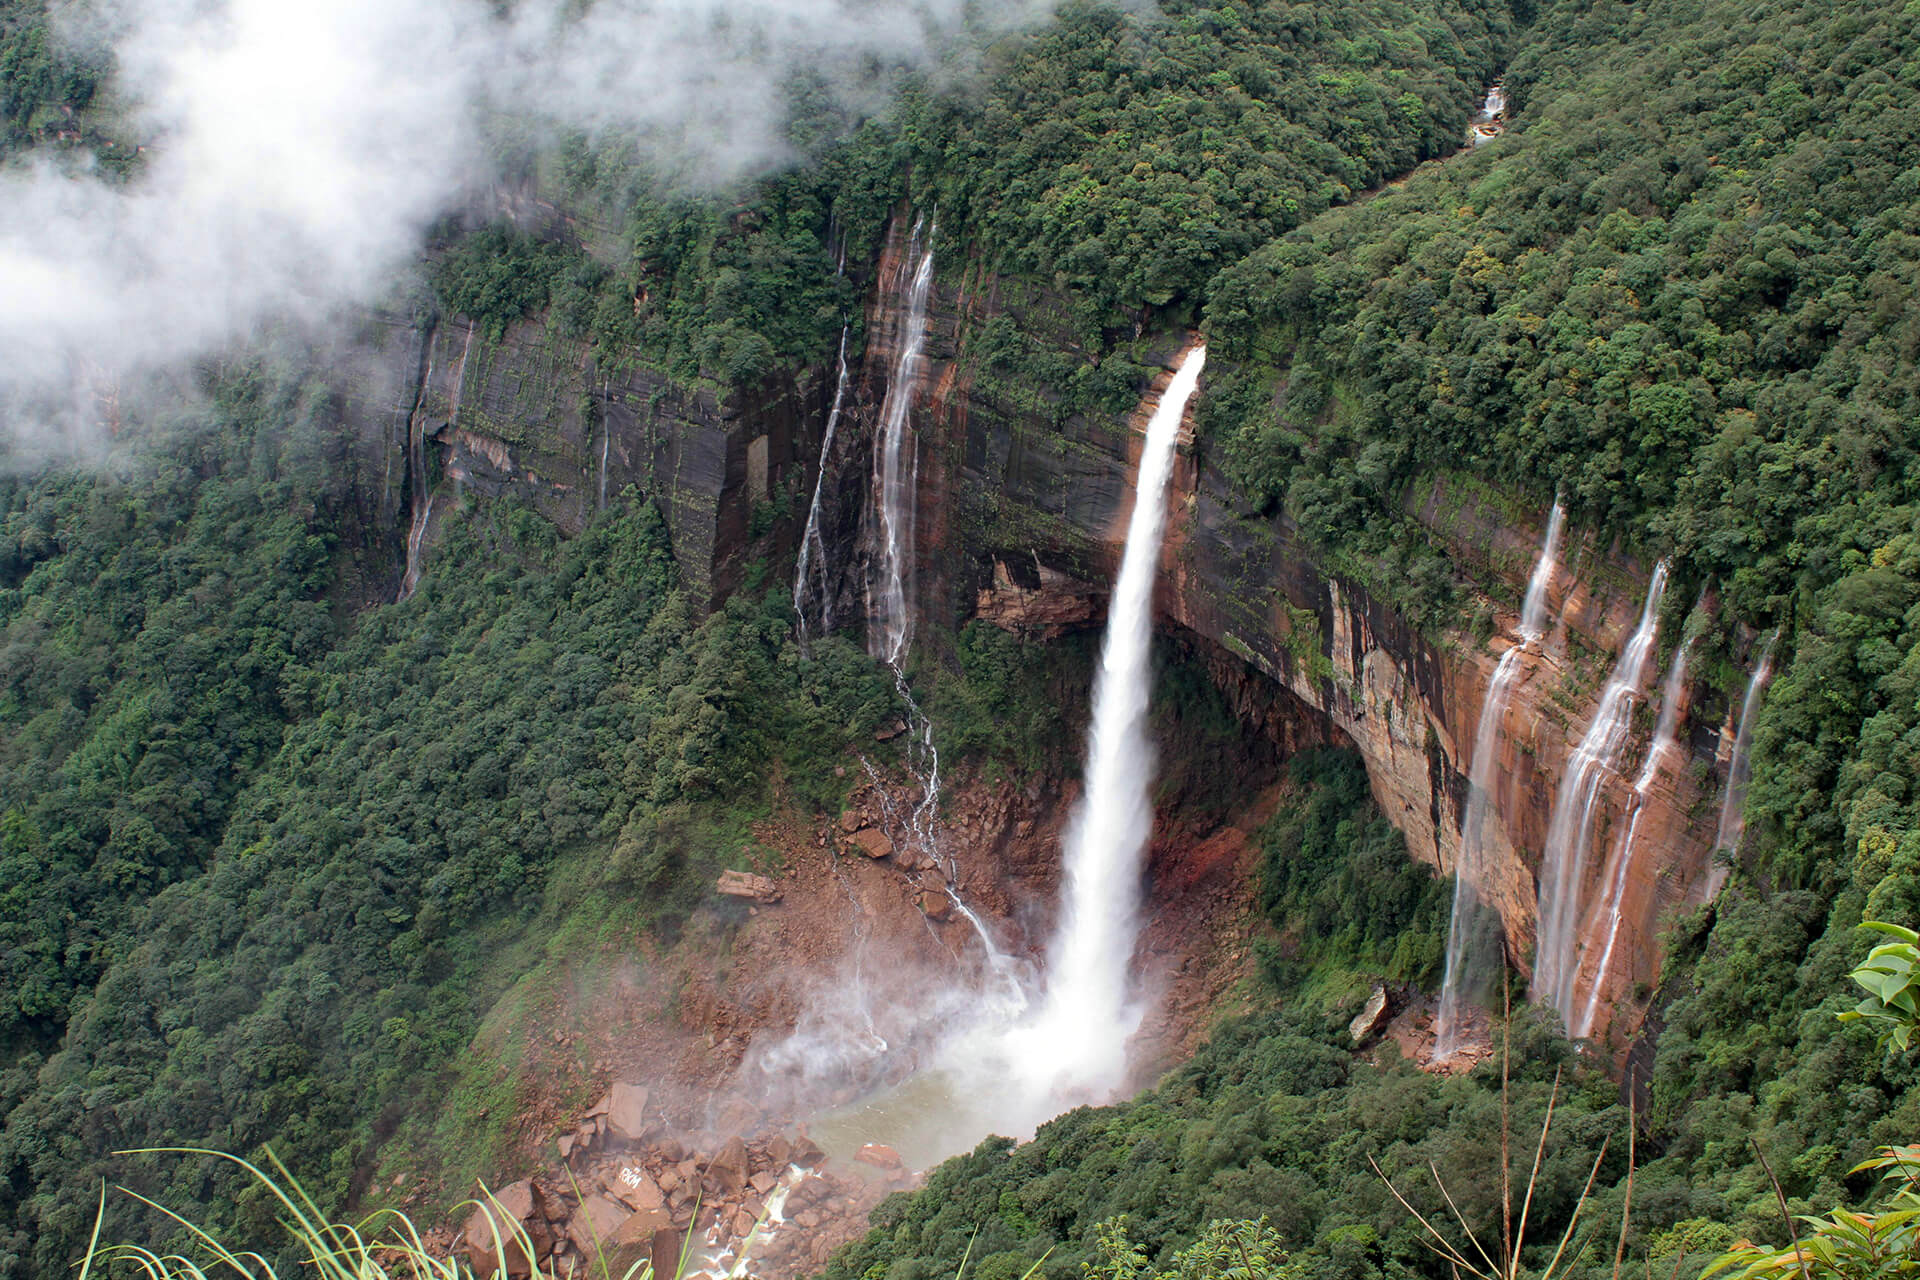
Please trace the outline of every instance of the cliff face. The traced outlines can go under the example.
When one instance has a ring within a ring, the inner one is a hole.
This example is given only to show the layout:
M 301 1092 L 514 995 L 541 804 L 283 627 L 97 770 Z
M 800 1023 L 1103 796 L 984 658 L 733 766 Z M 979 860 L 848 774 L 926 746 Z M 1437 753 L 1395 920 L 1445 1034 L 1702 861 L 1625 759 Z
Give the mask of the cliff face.
M 1493 667 L 1513 638 L 1518 603 L 1543 535 L 1546 512 L 1517 510 L 1499 494 L 1434 477 L 1406 497 L 1407 509 L 1470 575 L 1494 586 L 1495 636 L 1484 644 L 1465 634 L 1424 637 L 1383 598 L 1321 564 L 1286 518 L 1253 513 L 1201 451 L 1184 446 L 1175 476 L 1158 602 L 1165 624 L 1189 632 L 1217 652 L 1211 664 L 1224 686 L 1266 684 L 1285 692 L 1260 718 L 1288 747 L 1328 737 L 1347 739 L 1364 756 L 1377 800 L 1406 836 L 1412 855 L 1449 873 L 1457 863 L 1475 729 Z M 971 615 L 1043 635 L 1099 616 L 1120 554 L 1144 412 L 1129 421 L 1054 420 L 1046 387 L 1020 397 L 977 377 L 967 344 L 989 318 L 1006 314 L 1036 343 L 1068 344 L 1043 302 L 1010 307 L 993 277 L 970 271 L 943 275 L 931 308 L 930 366 L 913 413 L 920 444 L 918 604 L 926 615 L 957 623 Z M 1540 654 L 1530 655 L 1504 718 L 1489 892 L 1504 917 L 1509 957 L 1531 972 L 1540 854 L 1566 759 L 1587 726 L 1612 657 L 1634 625 L 1651 569 L 1607 548 L 1578 543 L 1577 534 L 1550 589 L 1555 625 Z M 1654 785 L 1625 886 L 1618 940 L 1595 1027 L 1623 1039 L 1638 1024 L 1647 987 L 1657 975 L 1660 918 L 1699 895 L 1710 862 L 1711 801 L 1720 791 L 1723 695 L 1694 688 L 1680 738 L 1685 759 Z M 1622 839 L 1633 778 L 1646 754 L 1652 712 L 1642 701 L 1633 745 L 1607 780 L 1582 901 L 1595 902 L 1581 931 L 1586 968 L 1595 967 L 1607 933 L 1606 880 Z M 865 378 L 870 396 L 885 384 L 901 294 L 884 288 L 873 303 Z M 1149 406 L 1171 372 L 1179 338 L 1161 347 Z M 896 235 L 881 262 L 880 281 L 896 279 L 903 247 Z
M 824 368 L 779 377 L 726 401 L 643 368 L 596 369 L 585 347 L 529 320 L 495 341 L 458 319 L 424 329 L 391 319 L 374 325 L 369 371 L 343 399 L 343 412 L 378 480 L 376 508 L 397 544 L 425 493 L 514 494 L 571 532 L 630 484 L 662 511 L 689 591 L 711 605 L 737 587 L 748 553 L 786 557 L 796 543 L 820 465 L 828 599 L 836 626 L 857 625 L 867 586 L 858 550 L 872 551 L 871 434 L 904 335 L 905 227 L 897 225 L 876 265 L 864 357 L 853 370 L 833 458 L 816 457 L 834 380 Z M 1158 602 L 1164 625 L 1188 633 L 1238 707 L 1286 749 L 1344 739 L 1364 755 L 1376 797 L 1419 859 L 1450 873 L 1457 863 L 1474 730 L 1492 670 L 1514 635 L 1515 611 L 1541 539 L 1545 518 L 1478 484 L 1434 476 L 1405 497 L 1406 509 L 1494 599 L 1481 602 L 1496 621 L 1492 638 L 1422 636 L 1384 595 L 1322 565 L 1287 519 L 1254 513 L 1189 438 L 1176 466 Z M 1150 350 L 1158 369 L 1130 417 L 1061 413 L 1059 389 L 986 377 L 969 346 L 988 321 L 1004 317 L 1035 350 L 1073 352 L 1071 319 L 1060 301 L 971 267 L 945 268 L 929 305 L 928 365 L 912 406 L 918 510 L 912 590 L 917 614 L 955 625 L 974 616 L 1043 638 L 1099 621 L 1121 551 L 1142 425 L 1186 338 L 1174 334 Z M 1554 631 L 1528 656 L 1504 717 L 1487 890 L 1504 918 L 1509 959 L 1531 972 L 1541 851 L 1567 756 L 1587 726 L 1609 665 L 1636 618 L 1650 569 L 1574 534 L 1549 593 Z M 1680 763 L 1657 778 L 1625 881 L 1620 927 L 1595 1029 L 1630 1035 L 1657 969 L 1660 919 L 1702 895 L 1730 732 L 1720 691 L 1690 687 Z M 1643 704 L 1633 746 L 1607 779 L 1582 901 L 1592 902 L 1581 938 L 1590 970 L 1610 928 L 1604 892 L 1653 716 Z
M 790 551 L 819 433 L 830 391 L 815 370 L 779 375 L 748 391 L 724 399 L 708 388 L 689 389 L 642 365 L 616 370 L 596 367 L 584 342 L 556 336 L 539 319 L 521 322 L 496 341 L 461 318 L 423 327 L 384 317 L 371 325 L 361 374 L 341 395 L 344 423 L 366 457 L 382 528 L 398 541 L 422 493 L 512 496 L 527 502 L 569 534 L 580 531 L 599 507 L 632 485 L 657 506 L 666 522 L 686 587 L 700 605 L 717 604 L 739 585 L 759 503 L 768 518 L 756 549 L 777 556 Z

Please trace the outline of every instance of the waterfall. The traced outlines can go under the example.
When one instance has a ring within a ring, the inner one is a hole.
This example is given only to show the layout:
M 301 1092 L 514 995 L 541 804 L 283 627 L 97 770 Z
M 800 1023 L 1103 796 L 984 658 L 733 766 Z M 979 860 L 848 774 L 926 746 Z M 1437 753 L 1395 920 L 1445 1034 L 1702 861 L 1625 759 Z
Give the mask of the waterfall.
M 417 503 L 406 545 L 406 561 L 401 585 L 396 602 L 404 602 L 415 593 L 422 569 L 421 556 L 425 536 L 430 522 L 435 495 L 428 493 L 424 503 Z
M 849 379 L 846 355 L 848 328 L 843 326 L 839 347 L 836 388 L 824 429 L 817 476 L 806 523 L 798 553 L 792 596 L 800 641 L 804 649 L 808 626 L 808 602 L 817 599 L 819 605 L 819 628 L 822 632 L 832 629 L 831 602 L 827 588 L 826 548 L 819 530 L 823 493 Z M 813 585 L 817 552 L 820 584 L 817 592 Z
M 1632 702 L 1644 685 L 1657 638 L 1658 611 L 1666 583 L 1667 565 L 1664 559 L 1656 566 L 1639 622 L 1617 659 L 1586 734 L 1568 760 L 1557 794 L 1542 860 L 1540 903 L 1534 981 L 1535 998 L 1551 1004 L 1571 1024 L 1577 961 L 1575 954 L 1580 902 L 1595 814 L 1604 781 L 1611 774 L 1628 739 Z
M 1048 991 L 1037 1020 L 1020 1030 L 1012 1064 L 1031 1083 L 1055 1098 L 1068 1092 L 1103 1099 L 1124 1080 L 1125 1046 L 1142 1014 L 1131 998 L 1129 976 L 1136 940 L 1139 881 L 1152 827 L 1152 751 L 1146 730 L 1151 678 L 1152 598 L 1165 522 L 1166 494 L 1181 422 L 1205 361 L 1204 345 L 1191 348 L 1150 419 L 1140 460 L 1136 493 L 1096 678 L 1084 791 L 1067 837 L 1064 858 L 1065 888 L 1056 935 L 1049 953 Z
M 1625 890 L 1638 845 L 1639 826 L 1647 808 L 1652 789 L 1670 760 L 1677 764 L 1681 756 L 1676 734 L 1685 690 L 1686 663 L 1692 641 L 1685 642 L 1676 650 L 1662 686 L 1659 718 L 1646 760 L 1635 782 L 1629 802 L 1630 812 L 1626 834 L 1615 856 L 1603 903 L 1607 914 L 1606 939 L 1597 965 L 1593 969 L 1587 996 L 1578 1020 L 1571 1029 L 1574 1035 L 1583 1038 L 1591 1034 L 1622 924 Z
M 1477 147 L 1491 141 L 1503 131 L 1506 102 L 1503 85 L 1497 82 L 1489 86 L 1482 105 L 1470 127 L 1467 142 L 1472 147 Z
M 1517 641 L 1502 655 L 1488 688 L 1477 727 L 1471 765 L 1469 799 L 1463 823 L 1446 954 L 1446 966 L 1436 1024 L 1435 1060 L 1445 1062 L 1462 1048 L 1463 1017 L 1467 1005 L 1477 993 L 1497 941 L 1499 919 L 1486 902 L 1483 887 L 1487 874 L 1485 838 L 1499 766 L 1499 744 L 1505 709 L 1525 651 L 1543 638 L 1546 629 L 1547 589 L 1557 569 L 1556 557 L 1564 512 L 1557 500 L 1523 600 Z
M 598 489 L 597 510 L 604 511 L 606 504 L 607 469 L 610 443 L 610 424 L 602 423 L 602 447 L 599 454 L 598 475 Z
M 1749 749 L 1751 732 L 1763 691 L 1771 675 L 1773 649 L 1778 637 L 1777 630 L 1769 639 L 1749 681 L 1742 703 L 1740 718 L 1729 763 L 1728 781 L 1721 809 L 1714 848 L 1715 859 L 1706 880 L 1706 897 L 1710 900 L 1717 895 L 1731 868 L 1718 860 L 1723 856 L 1730 859 L 1736 854 L 1743 835 L 1745 822 L 1744 803 L 1750 775 Z
M 938 227 L 929 227 L 923 244 L 918 221 L 910 237 L 906 267 L 912 270 L 907 309 L 898 338 L 899 349 L 892 377 L 882 403 L 876 465 L 882 544 L 882 563 L 876 598 L 872 601 L 873 627 L 869 644 L 873 654 L 899 669 L 911 638 L 910 593 L 917 510 L 917 440 L 910 468 L 906 455 L 911 403 L 925 369 L 926 315 L 934 268 L 933 239 Z

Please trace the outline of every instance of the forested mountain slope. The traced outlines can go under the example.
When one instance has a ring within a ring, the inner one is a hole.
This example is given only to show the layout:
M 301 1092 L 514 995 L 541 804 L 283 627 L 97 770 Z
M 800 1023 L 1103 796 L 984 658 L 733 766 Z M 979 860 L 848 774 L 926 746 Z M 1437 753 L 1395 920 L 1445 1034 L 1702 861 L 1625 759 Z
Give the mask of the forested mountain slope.
M 1845 1172 L 1880 1144 L 1910 1140 L 1920 1113 L 1914 1067 L 1832 1018 L 1855 1000 L 1844 973 L 1867 946 L 1862 916 L 1911 920 L 1919 890 L 1920 494 L 1915 311 L 1920 11 L 1875 5 L 1678 3 L 1542 5 L 1506 72 L 1513 116 L 1505 137 L 1321 217 L 1222 271 L 1210 282 L 1205 326 L 1219 356 L 1201 416 L 1250 499 L 1286 511 L 1347 570 L 1443 626 L 1457 608 L 1447 591 L 1412 601 L 1384 566 L 1417 528 L 1400 504 L 1411 482 L 1437 472 L 1471 474 L 1552 496 L 1649 555 L 1671 555 L 1685 588 L 1667 596 L 1676 619 L 1702 586 L 1719 602 L 1695 663 L 1724 661 L 1739 632 L 1778 630 L 1785 663 L 1759 725 L 1743 867 L 1719 902 L 1679 925 L 1681 947 L 1658 995 L 1656 1052 L 1630 1059 L 1646 1109 L 1628 1255 L 1689 1271 L 1740 1235 L 1786 1240 L 1757 1143 L 1796 1212 L 1822 1210 L 1871 1190 Z M 1019 1152 L 990 1147 L 940 1173 L 933 1190 L 888 1206 L 870 1240 L 835 1264 L 835 1276 L 947 1274 L 980 1224 L 993 1274 L 1016 1275 L 1049 1247 L 1118 1275 L 1129 1265 L 1101 1241 L 1101 1221 L 1124 1212 L 1150 1260 L 1165 1267 L 1214 1215 L 1266 1216 L 1304 1275 L 1396 1275 L 1433 1266 L 1407 1216 L 1364 1171 L 1363 1153 L 1414 1180 L 1432 1158 L 1478 1228 L 1499 1236 L 1484 1138 L 1446 1136 L 1498 1084 L 1488 1066 L 1467 1089 L 1394 1066 L 1300 1075 L 1345 1029 L 1296 1025 L 1308 1038 L 1280 1056 L 1270 1032 L 1242 1032 L 1132 1106 L 1064 1118 Z M 1567 1118 L 1554 1151 L 1594 1150 L 1629 1121 L 1620 1109 Z M 1619 1218 L 1625 1168 L 1617 1149 L 1601 1167 L 1600 1219 Z M 1556 1226 L 1531 1237 L 1538 1267 L 1558 1240 Z M 1611 1090 L 1595 1081 L 1575 1110 L 1603 1107 Z M 1596 1247 L 1581 1265 L 1605 1270 L 1608 1250 Z M 1415 1206 L 1445 1214 L 1430 1185 Z
M 1920 462 L 1915 455 L 1920 240 L 1920 7 L 1779 1 L 1350 3 L 1167 4 L 1154 16 L 1073 3 L 1048 27 L 986 48 L 980 81 L 914 84 L 870 121 L 795 89 L 796 170 L 715 195 L 662 185 L 621 136 L 580 136 L 522 158 L 526 183 L 579 216 L 563 233 L 443 227 L 421 299 L 493 332 L 538 319 L 603 362 L 639 362 L 727 395 L 781 370 L 829 367 L 843 324 L 858 330 L 885 222 L 910 203 L 965 270 L 994 271 L 1069 300 L 1077 350 L 1056 386 L 1062 413 L 1132 407 L 1137 335 L 1200 323 L 1213 349 L 1198 449 L 1227 466 L 1252 507 L 1289 512 L 1309 540 L 1446 644 L 1472 641 L 1466 566 L 1407 577 L 1407 548 L 1439 561 L 1402 508 L 1414 483 L 1439 471 L 1481 479 L 1675 564 L 1674 617 L 1704 588 L 1718 607 L 1694 662 L 1728 687 L 1757 634 L 1777 630 L 1781 668 L 1756 737 L 1751 834 L 1727 896 L 1687 921 L 1662 991 L 1630 1250 L 1662 1271 L 1779 1224 L 1750 1138 L 1768 1152 L 1796 1209 L 1860 1194 L 1845 1169 L 1920 1125 L 1913 1069 L 1834 1021 L 1862 914 L 1911 922 L 1920 901 Z M 486 1166 L 503 1117 L 489 1063 L 462 1057 L 494 998 L 546 958 L 548 939 L 671 927 L 779 785 L 828 810 L 844 789 L 827 762 L 893 711 L 889 683 L 845 638 L 792 647 L 781 565 L 758 563 L 735 600 L 709 619 L 686 607 L 650 495 L 619 496 L 574 540 L 513 503 L 461 502 L 417 596 L 397 606 L 367 600 L 400 549 L 349 485 L 327 372 L 238 359 L 205 368 L 195 420 L 135 425 L 99 471 L 10 475 L 0 490 L 0 1275 L 54 1275 L 84 1241 L 103 1176 L 258 1238 L 273 1215 L 222 1169 L 109 1154 L 169 1142 L 273 1148 L 334 1205 L 349 1205 L 395 1133 Z M 1304 1273 L 1349 1279 L 1436 1272 L 1361 1158 L 1436 1158 L 1490 1223 L 1496 1082 L 1357 1062 L 1319 998 L 1336 974 L 1430 979 L 1437 886 L 1406 866 L 1349 760 L 1311 756 L 1267 838 L 1273 925 L 1271 1013 L 1235 1029 L 1139 1103 L 1071 1114 L 1017 1153 L 993 1143 L 896 1202 L 833 1276 L 915 1280 L 954 1273 L 976 1230 L 984 1279 L 1076 1274 L 1112 1213 L 1162 1262 L 1216 1217 L 1268 1216 Z M 114 150 L 92 107 L 104 69 L 56 58 L 38 5 L 0 6 L 0 146 Z M 1613 1081 L 1523 1019 L 1517 1130 L 1533 1122 L 1554 1066 L 1577 1071 L 1540 1214 L 1563 1220 L 1590 1152 L 1628 1121 Z M 1504 70 L 1513 119 L 1502 140 L 1453 155 L 1483 83 Z M 1602 1165 L 1602 1208 L 1625 1198 L 1619 1149 Z M 1315 893 L 1288 866 L 1377 893 Z

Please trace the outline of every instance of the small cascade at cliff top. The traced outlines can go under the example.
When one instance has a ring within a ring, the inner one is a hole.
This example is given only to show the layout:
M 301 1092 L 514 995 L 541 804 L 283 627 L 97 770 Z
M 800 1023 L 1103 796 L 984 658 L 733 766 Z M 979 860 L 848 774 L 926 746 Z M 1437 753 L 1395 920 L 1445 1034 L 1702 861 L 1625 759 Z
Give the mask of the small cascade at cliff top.
M 1606 925 L 1605 943 L 1589 979 L 1588 993 L 1579 1017 L 1570 1029 L 1577 1038 L 1591 1035 L 1623 921 L 1625 892 L 1639 845 L 1639 833 L 1652 791 L 1663 771 L 1678 765 L 1683 757 L 1676 737 L 1685 689 L 1686 662 L 1691 646 L 1690 640 L 1677 648 L 1662 686 L 1659 719 L 1646 759 L 1633 787 L 1627 831 L 1615 855 L 1606 891 L 1598 909 L 1605 913 Z
M 1190 349 L 1148 423 L 1119 576 L 1114 589 L 1096 682 L 1084 793 L 1067 836 L 1064 863 L 1065 883 L 1056 934 L 1049 952 L 1046 998 L 1034 1021 L 1016 1030 L 1011 1063 L 1034 1097 L 1054 1102 L 1106 1100 L 1124 1081 L 1127 1042 L 1142 1017 L 1129 981 L 1138 930 L 1139 885 L 1152 828 L 1153 750 L 1146 731 L 1151 684 L 1152 602 L 1165 524 L 1166 497 L 1180 426 L 1206 360 L 1204 345 Z
M 804 650 L 809 627 L 810 605 L 817 605 L 819 630 L 823 632 L 832 628 L 831 602 L 827 579 L 826 549 L 820 530 L 822 500 L 849 379 L 846 355 L 849 329 L 843 327 L 839 345 L 837 383 L 824 429 L 817 475 L 805 527 L 798 551 L 792 595 L 800 642 Z
M 882 403 L 876 465 L 882 561 L 870 604 L 870 651 L 898 670 L 902 664 L 911 638 L 910 593 L 915 545 L 918 457 L 917 438 L 909 442 L 910 408 L 924 371 L 928 305 L 934 269 L 933 239 L 938 227 L 929 227 L 923 244 L 920 223 L 914 224 L 905 266 L 912 276 L 894 371 Z
M 1562 505 L 1556 500 L 1523 602 L 1516 643 L 1503 654 L 1490 682 L 1477 728 L 1470 772 L 1469 802 L 1463 823 L 1446 954 L 1445 973 L 1436 1024 L 1435 1061 L 1446 1062 L 1462 1049 L 1465 1012 L 1484 982 L 1499 936 L 1499 918 L 1489 905 L 1483 886 L 1487 877 L 1486 828 L 1494 806 L 1493 789 L 1498 780 L 1500 740 L 1506 708 L 1526 650 L 1540 642 L 1547 629 L 1547 589 L 1557 569 L 1556 557 L 1564 514 Z
M 1587 862 L 1596 813 L 1605 780 L 1614 773 L 1629 736 L 1631 707 L 1645 684 L 1656 644 L 1658 612 L 1666 585 L 1667 565 L 1663 560 L 1656 567 L 1637 626 L 1618 657 L 1585 736 L 1569 758 L 1556 797 L 1541 866 L 1539 920 L 1533 988 L 1535 998 L 1551 1004 L 1570 1026 L 1574 1018 L 1574 985 L 1578 973 L 1577 934 Z
M 1764 689 L 1771 677 L 1773 650 L 1779 636 L 1777 630 L 1768 640 L 1750 679 L 1743 700 L 1729 764 L 1727 788 L 1723 800 L 1714 846 L 1714 860 L 1706 880 L 1705 897 L 1711 901 L 1723 886 L 1731 868 L 1722 858 L 1730 859 L 1736 854 L 1743 835 L 1745 822 L 1744 803 L 1750 775 L 1749 749 L 1751 733 Z

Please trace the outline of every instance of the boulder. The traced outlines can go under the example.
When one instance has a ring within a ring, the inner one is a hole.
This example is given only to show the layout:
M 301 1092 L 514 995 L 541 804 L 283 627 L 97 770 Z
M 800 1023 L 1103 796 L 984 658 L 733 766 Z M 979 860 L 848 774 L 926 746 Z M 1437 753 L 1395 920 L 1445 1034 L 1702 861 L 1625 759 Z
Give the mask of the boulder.
M 824 1151 L 808 1137 L 803 1134 L 794 1145 L 791 1155 L 791 1162 L 805 1168 L 810 1168 L 821 1164 L 826 1158 Z
M 649 1245 L 655 1234 L 663 1229 L 671 1230 L 672 1224 L 671 1216 L 663 1209 L 638 1211 L 629 1215 L 614 1232 L 612 1239 L 614 1246 Z
M 767 877 L 744 871 L 728 870 L 721 873 L 715 885 L 716 890 L 720 895 L 768 904 L 780 901 L 781 893 L 773 881 Z
M 606 1192 L 635 1212 L 664 1209 L 666 1198 L 659 1184 L 639 1166 L 629 1164 L 620 1168 L 618 1172 L 605 1186 Z
M 638 1142 L 643 1136 L 648 1124 L 647 1107 L 650 1092 L 644 1087 L 630 1084 L 617 1083 L 612 1086 L 606 1121 L 608 1131 L 617 1139 L 630 1143 Z
M 683 1233 L 674 1227 L 669 1226 L 655 1229 L 650 1248 L 652 1274 L 657 1277 L 676 1277 L 681 1274 L 685 1240 Z
M 873 736 L 875 741 L 884 742 L 899 737 L 907 731 L 907 723 L 902 719 L 896 718 L 875 731 Z
M 590 1259 L 598 1257 L 601 1251 L 611 1246 L 615 1233 L 633 1213 L 601 1193 L 587 1196 L 566 1226 L 567 1238 L 583 1256 Z
M 748 1175 L 748 1159 L 744 1142 L 736 1135 L 727 1141 L 708 1163 L 706 1172 L 709 1179 L 728 1196 L 739 1196 L 745 1188 Z
M 770 1170 L 764 1170 L 753 1175 L 749 1180 L 749 1184 L 753 1191 L 763 1196 L 771 1192 L 778 1184 L 779 1179 L 777 1174 Z
M 871 858 L 886 858 L 894 852 L 893 842 L 885 833 L 876 828 L 869 828 L 854 833 L 848 837 L 848 842 L 858 851 Z
M 854 1159 L 884 1170 L 900 1170 L 903 1166 L 902 1159 L 896 1149 L 884 1144 L 870 1143 L 862 1146 L 855 1154 Z
M 1356 1045 L 1363 1043 L 1380 1029 L 1388 1019 L 1388 999 L 1385 987 L 1377 984 L 1362 1008 L 1349 1025 L 1349 1035 Z
M 783 1170 L 793 1162 L 793 1144 L 783 1135 L 777 1135 L 768 1142 L 766 1149 L 768 1161 L 777 1170 Z
M 850 835 L 861 830 L 869 825 L 865 816 L 855 809 L 848 809 L 842 813 L 839 819 L 839 825 L 842 832 Z
M 757 1224 L 757 1219 L 743 1208 L 735 1211 L 732 1216 L 731 1225 L 733 1233 L 738 1237 L 744 1237 L 750 1234 Z
M 931 920 L 944 921 L 950 917 L 953 907 L 951 899 L 946 893 L 930 890 L 922 890 L 916 896 L 916 904 L 923 914 Z
M 530 1180 L 521 1180 L 497 1191 L 468 1218 L 462 1240 L 473 1274 L 486 1277 L 500 1271 L 511 1277 L 530 1277 L 539 1258 L 549 1253 L 554 1239 L 548 1226 L 546 1199 Z

